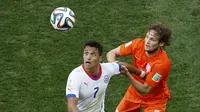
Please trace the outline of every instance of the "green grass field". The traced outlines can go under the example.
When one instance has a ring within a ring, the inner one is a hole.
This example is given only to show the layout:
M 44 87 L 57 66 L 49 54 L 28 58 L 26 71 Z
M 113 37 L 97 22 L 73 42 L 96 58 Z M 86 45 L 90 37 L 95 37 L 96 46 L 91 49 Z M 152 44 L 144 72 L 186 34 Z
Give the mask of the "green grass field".
M 200 32 L 200 0 L 116 0 L 37 0 L 0 0 L 0 6 L 0 57 L 0 112 L 67 112 L 67 106 L 65 102 L 65 92 L 66 80 L 68 75 L 72 69 L 78 66 L 82 63 L 82 46 L 85 41 L 92 40 L 96 40 L 100 42 L 104 45 L 104 62 L 106 62 L 106 53 L 110 50 L 137 37 L 144 37 L 146 28 L 152 23 L 157 22 L 162 22 L 168 24 L 173 33 L 172 46 L 165 48 L 171 60 L 172 64 L 171 74 L 168 83 L 171 92 L 172 98 L 167 105 L 167 112 L 200 112 L 200 71 L 199 73 L 200 61 L 199 57 L 200 51 L 200 40 L 199 36 Z M 76 20 L 75 27 L 71 30 L 66 32 L 62 32 L 54 30 L 49 21 L 51 13 L 56 7 L 65 6 L 72 8 L 76 15 Z M 113 77 L 107 90 L 105 109 L 106 112 L 113 112 L 125 93 L 129 84 L 128 80 L 124 76 Z M 128 56 L 127 58 L 119 58 L 124 61 L 131 62 Z

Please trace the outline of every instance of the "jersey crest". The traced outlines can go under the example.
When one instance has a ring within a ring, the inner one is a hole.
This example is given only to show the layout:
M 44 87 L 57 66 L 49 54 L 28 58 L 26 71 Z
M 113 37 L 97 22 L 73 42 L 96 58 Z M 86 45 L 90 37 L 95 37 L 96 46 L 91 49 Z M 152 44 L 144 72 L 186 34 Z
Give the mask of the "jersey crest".
M 108 83 L 109 81 L 109 76 L 107 75 L 105 75 L 103 80 L 104 80 L 105 83 Z
M 150 72 L 151 68 L 150 64 L 148 63 L 147 62 L 146 68 L 146 72 Z

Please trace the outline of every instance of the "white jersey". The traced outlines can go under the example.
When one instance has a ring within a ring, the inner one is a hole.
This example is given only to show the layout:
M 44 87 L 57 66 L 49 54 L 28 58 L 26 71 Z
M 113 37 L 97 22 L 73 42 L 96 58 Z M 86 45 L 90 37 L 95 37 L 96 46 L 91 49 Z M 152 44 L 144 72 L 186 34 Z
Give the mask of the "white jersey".
M 116 74 L 119 74 L 120 72 L 121 67 L 118 63 L 114 62 L 115 63 L 101 63 L 100 66 L 100 72 L 99 76 L 93 77 L 85 72 L 83 65 L 80 66 L 76 68 L 69 74 L 67 83 L 66 92 L 66 96 L 67 98 L 74 97 L 79 98 L 79 100 L 77 106 L 81 112 L 104 112 L 104 102 L 106 90 L 107 87 L 111 77 Z

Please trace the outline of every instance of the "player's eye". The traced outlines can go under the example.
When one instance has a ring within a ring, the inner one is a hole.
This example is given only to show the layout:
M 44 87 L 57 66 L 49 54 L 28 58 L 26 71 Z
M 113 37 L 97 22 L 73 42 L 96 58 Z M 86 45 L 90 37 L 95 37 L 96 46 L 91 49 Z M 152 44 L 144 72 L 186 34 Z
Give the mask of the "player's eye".
M 88 55 L 89 53 L 88 52 L 84 52 L 84 55 Z
M 157 41 L 153 38 L 151 38 L 152 41 Z
M 94 53 L 92 53 L 91 56 L 96 56 L 96 54 Z

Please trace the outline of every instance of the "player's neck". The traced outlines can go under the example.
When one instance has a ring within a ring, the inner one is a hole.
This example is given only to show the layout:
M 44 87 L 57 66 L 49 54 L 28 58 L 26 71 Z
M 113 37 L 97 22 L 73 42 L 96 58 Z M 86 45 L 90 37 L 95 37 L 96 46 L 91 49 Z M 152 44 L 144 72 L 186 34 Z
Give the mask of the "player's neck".
M 153 51 L 146 51 L 146 55 L 147 57 L 151 57 L 157 55 L 161 48 L 159 48 Z
M 91 68 L 84 67 L 86 72 L 89 74 L 94 75 L 98 74 L 100 71 L 100 69 L 99 65 Z

